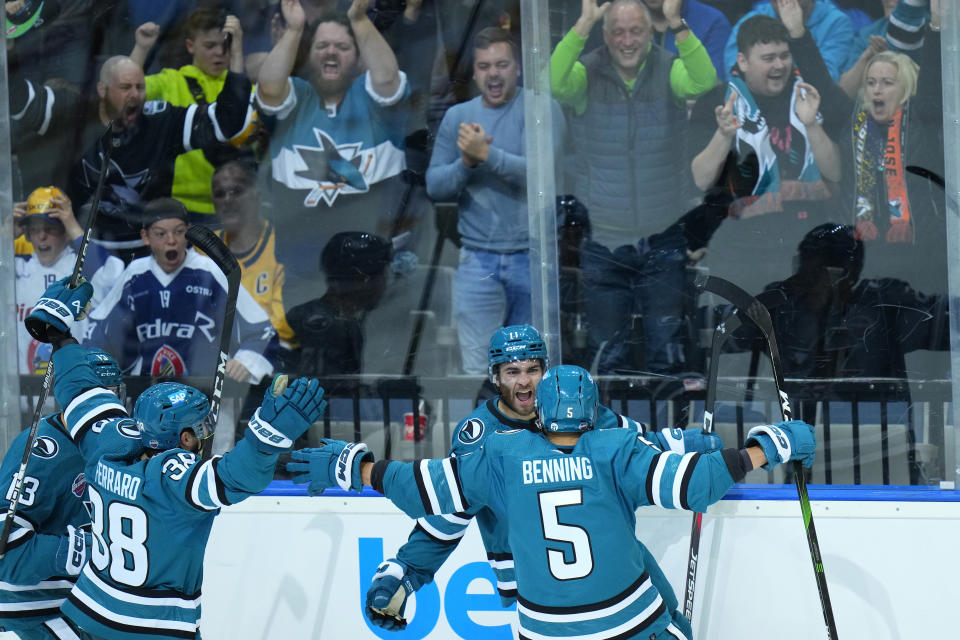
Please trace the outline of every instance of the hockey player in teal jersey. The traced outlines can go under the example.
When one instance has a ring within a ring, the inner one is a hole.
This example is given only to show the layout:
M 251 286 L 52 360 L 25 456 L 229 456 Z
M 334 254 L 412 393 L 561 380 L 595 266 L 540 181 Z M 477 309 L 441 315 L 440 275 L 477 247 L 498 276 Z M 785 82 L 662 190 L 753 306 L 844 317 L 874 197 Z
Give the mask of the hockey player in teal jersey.
M 313 493 L 332 486 L 359 491 L 364 482 L 381 492 L 411 517 L 461 512 L 484 505 L 508 526 L 508 541 L 515 560 L 520 640 L 588 637 L 594 640 L 693 638 L 690 625 L 677 609 L 678 600 L 644 545 L 635 538 L 637 508 L 647 506 L 702 511 L 721 498 L 733 484 L 758 465 L 769 469 L 789 459 L 812 465 L 815 446 L 813 427 L 799 420 L 755 427 L 749 431 L 744 449 L 682 454 L 660 449 L 644 436 L 625 429 L 595 429 L 599 410 L 597 386 L 583 368 L 566 365 L 548 370 L 536 389 L 541 434 L 520 428 L 493 432 L 479 449 L 462 456 L 408 463 L 373 461 L 363 445 L 327 440 L 318 448 L 295 452 L 287 469 L 300 474 L 293 481 L 310 482 Z
M 63 411 L 65 427 L 84 458 L 91 512 L 92 540 L 88 561 L 62 608 L 65 625 L 53 631 L 54 637 L 111 640 L 200 638 L 202 568 L 205 549 L 213 521 L 220 509 L 262 491 L 271 481 L 279 454 L 292 448 L 293 441 L 322 416 L 326 404 L 318 380 L 302 378 L 286 383 L 286 377 L 277 377 L 250 421 L 247 433 L 228 454 L 201 459 L 201 442 L 213 434 L 207 419 L 210 404 L 200 390 L 178 383 L 162 383 L 151 387 L 139 396 L 131 419 L 115 394 L 104 388 L 87 360 L 87 351 L 70 337 L 69 330 L 93 291 L 88 282 L 69 290 L 66 279 L 51 285 L 30 316 L 48 325 L 54 343 L 55 395 Z
M 0 563 L 0 631 L 14 631 L 24 640 L 50 637 L 43 629 L 45 620 L 57 624 L 59 608 L 77 579 L 89 549 L 89 515 L 84 505 L 87 498 L 83 458 L 70 438 L 61 413 L 46 415 L 41 419 L 31 454 L 6 552 Z M 90 349 L 85 356 L 100 380 L 100 385 L 122 396 L 123 378 L 119 366 L 110 355 L 100 349 Z M 17 473 L 29 430 L 23 430 L 13 441 L 0 466 L 0 478 L 13 478 Z M 0 506 L 6 512 L 13 486 L 11 481 Z
M 513 555 L 507 540 L 507 528 L 490 508 L 479 508 L 469 512 L 420 518 L 406 543 L 399 550 L 396 556 L 380 565 L 367 593 L 365 611 L 371 622 L 393 631 L 405 627 L 404 611 L 408 595 L 428 583 L 465 534 L 471 518 L 476 518 L 489 562 L 497 579 L 496 587 L 504 607 L 513 606 L 517 594 Z M 546 346 L 538 331 L 530 324 L 501 327 L 492 335 L 488 351 L 489 374 L 499 393 L 460 422 L 453 435 L 450 456 L 462 456 L 480 448 L 489 434 L 498 430 L 519 429 L 537 432 L 535 389 L 548 365 Z M 595 428 L 626 428 L 646 435 L 659 448 L 678 452 L 719 450 L 723 444 L 717 435 L 703 435 L 700 429 L 669 429 L 648 433 L 646 426 L 601 406 Z

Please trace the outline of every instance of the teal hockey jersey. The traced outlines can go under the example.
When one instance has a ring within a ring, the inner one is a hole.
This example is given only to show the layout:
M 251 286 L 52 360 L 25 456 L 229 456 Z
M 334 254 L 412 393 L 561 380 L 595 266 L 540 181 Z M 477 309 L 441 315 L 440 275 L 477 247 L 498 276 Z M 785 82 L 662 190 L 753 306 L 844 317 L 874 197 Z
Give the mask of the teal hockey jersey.
M 93 542 L 89 560 L 62 608 L 64 616 L 74 626 L 108 640 L 199 638 L 204 551 L 214 519 L 222 508 L 263 490 L 271 481 L 278 454 L 261 454 L 244 438 L 229 453 L 206 460 L 184 449 L 171 449 L 143 460 L 139 429 L 113 394 L 99 386 L 80 345 L 69 345 L 55 352 L 53 361 L 57 374 L 53 392 L 64 411 L 65 422 L 86 461 L 85 469 L 90 500 Z
M 77 448 L 70 439 L 60 415 L 48 415 L 41 419 L 31 453 L 5 555 L 0 562 L 0 626 L 10 631 L 21 631 L 38 627 L 42 622 L 59 616 L 59 608 L 76 580 L 76 576 L 68 576 L 65 567 L 57 561 L 57 550 L 64 543 L 68 525 L 78 527 L 90 522 L 84 503 L 87 497 L 82 458 Z M 0 466 L 0 478 L 4 479 L 6 489 L 0 508 L 5 512 L 12 496 L 13 480 L 19 468 L 29 431 L 24 429 L 12 442 Z
M 520 639 L 589 637 L 593 640 L 639 638 L 647 639 L 664 632 L 679 638 L 687 637 L 674 623 L 677 600 L 652 557 L 635 536 L 636 508 L 650 506 L 701 511 L 721 498 L 734 482 L 724 457 L 733 451 L 681 454 L 662 450 L 642 435 L 625 428 L 586 431 L 571 450 L 561 450 L 542 435 L 519 429 L 493 432 L 478 450 L 462 456 L 408 463 L 390 462 L 375 486 L 411 517 L 466 512 L 486 506 L 507 528 L 507 540 L 515 562 Z

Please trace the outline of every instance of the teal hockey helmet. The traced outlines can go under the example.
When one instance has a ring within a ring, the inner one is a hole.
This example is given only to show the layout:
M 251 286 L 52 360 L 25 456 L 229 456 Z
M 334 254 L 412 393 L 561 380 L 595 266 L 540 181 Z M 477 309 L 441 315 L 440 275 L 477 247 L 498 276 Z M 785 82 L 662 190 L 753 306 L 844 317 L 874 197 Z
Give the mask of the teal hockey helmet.
M 582 432 L 592 429 L 596 422 L 599 410 L 599 394 L 597 386 L 588 372 L 583 368 L 572 365 L 560 365 L 546 371 L 537 388 L 537 410 L 542 430 L 546 432 Z
M 543 368 L 549 366 L 545 343 L 536 328 L 529 324 L 505 326 L 496 330 L 491 338 L 488 353 L 489 364 L 488 371 L 491 381 L 495 383 L 495 376 L 498 365 L 507 362 L 531 359 L 539 359 L 543 361 Z
M 88 348 L 86 358 L 87 362 L 93 369 L 99 381 L 100 386 L 107 388 L 117 388 L 117 394 L 121 401 L 125 400 L 125 387 L 123 374 L 116 360 L 108 353 L 102 349 L 98 348 Z
M 141 432 L 142 441 L 145 448 L 160 451 L 180 447 L 180 435 L 184 430 L 191 429 L 197 438 L 203 441 L 213 435 L 213 426 L 206 420 L 211 408 L 207 398 L 202 392 L 191 386 L 173 382 L 164 382 L 152 386 L 140 395 L 135 404 L 133 415 Z

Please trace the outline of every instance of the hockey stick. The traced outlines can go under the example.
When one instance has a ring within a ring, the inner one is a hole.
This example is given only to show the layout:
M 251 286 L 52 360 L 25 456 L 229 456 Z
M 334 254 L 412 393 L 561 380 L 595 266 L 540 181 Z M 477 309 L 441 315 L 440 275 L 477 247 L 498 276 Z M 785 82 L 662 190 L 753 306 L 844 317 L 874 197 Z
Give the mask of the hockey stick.
M 210 412 L 207 419 L 211 436 L 219 418 L 226 365 L 229 359 L 229 351 L 242 273 L 241 268 L 236 258 L 217 235 L 207 227 L 202 225 L 191 225 L 186 232 L 187 240 L 210 257 L 226 276 L 228 285 L 219 347 L 219 351 L 213 387 L 210 397 Z M 208 447 L 212 445 L 212 438 L 207 438 L 204 443 L 204 457 L 209 457 Z
M 731 307 L 724 315 L 716 326 L 711 341 L 710 361 L 704 407 L 702 433 L 707 434 L 713 433 L 713 418 L 717 392 L 720 354 L 728 336 L 740 326 L 741 322 L 736 314 L 736 307 Z M 690 544 L 688 553 L 687 574 L 684 597 L 684 615 L 692 624 L 693 618 L 693 611 L 703 513 L 698 512 L 693 515 L 691 527 Z
M 0 559 L 4 558 L 8 540 L 18 506 L 26 471 L 37 436 L 44 405 L 53 381 L 53 360 L 48 361 L 19 469 L 13 480 L 13 488 L 10 494 L 8 508 L 5 514 L 0 540 Z M 98 213 L 106 175 L 109 170 L 109 162 L 115 148 L 120 146 L 123 141 L 121 135 L 113 131 L 113 120 L 107 126 L 104 137 L 109 137 L 110 143 L 106 145 L 101 162 L 100 172 L 91 201 L 90 212 L 77 254 L 72 274 L 68 285 L 72 290 L 78 286 L 86 260 L 87 248 Z M 37 340 L 47 343 L 51 341 L 47 334 L 47 327 L 41 322 L 28 322 L 26 318 L 25 323 L 28 332 Z
M 767 309 L 754 297 L 739 287 L 724 279 L 711 276 L 702 276 L 698 278 L 695 286 L 699 289 L 711 292 L 727 300 L 755 324 L 763 336 L 767 344 L 774 385 L 777 392 L 782 419 L 787 422 L 792 419 L 792 411 L 787 394 L 783 391 L 784 382 L 781 359 L 771 318 Z M 802 466 L 798 461 L 794 461 L 793 470 L 809 548 L 826 628 L 828 640 L 836 640 L 837 631 L 823 566 L 822 559 L 813 519 L 811 507 Z

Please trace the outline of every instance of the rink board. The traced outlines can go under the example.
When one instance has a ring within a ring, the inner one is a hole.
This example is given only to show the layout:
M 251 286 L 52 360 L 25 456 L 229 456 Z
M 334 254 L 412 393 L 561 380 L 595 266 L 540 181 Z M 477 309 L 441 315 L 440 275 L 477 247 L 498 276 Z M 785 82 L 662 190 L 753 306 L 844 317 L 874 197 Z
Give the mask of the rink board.
M 204 640 L 266 639 L 385 638 L 400 640 L 475 638 L 507 640 L 516 636 L 512 628 L 516 611 L 501 609 L 476 525 L 471 526 L 464 540 L 437 574 L 437 580 L 419 591 L 416 606 L 408 607 L 409 627 L 402 633 L 389 633 L 368 625 L 362 614 L 363 596 L 380 559 L 391 556 L 407 537 L 414 522 L 381 496 L 257 496 L 223 511 L 215 523 L 206 553 L 202 629 Z M 956 552 L 960 520 L 960 501 L 931 502 L 909 492 L 877 493 L 865 500 L 850 499 L 866 493 L 830 493 L 829 499 L 814 499 L 813 512 L 840 638 L 871 640 L 948 637 L 955 633 L 956 579 L 960 572 L 960 553 Z M 762 499 L 727 499 L 712 507 L 704 520 L 694 623 L 696 639 L 775 637 L 782 640 L 826 638 L 823 620 L 798 504 L 787 486 L 768 492 L 732 492 Z M 658 560 L 682 600 L 691 514 L 649 508 L 638 511 L 637 533 Z

